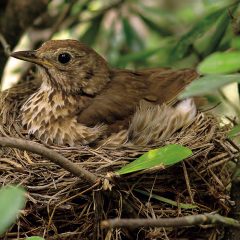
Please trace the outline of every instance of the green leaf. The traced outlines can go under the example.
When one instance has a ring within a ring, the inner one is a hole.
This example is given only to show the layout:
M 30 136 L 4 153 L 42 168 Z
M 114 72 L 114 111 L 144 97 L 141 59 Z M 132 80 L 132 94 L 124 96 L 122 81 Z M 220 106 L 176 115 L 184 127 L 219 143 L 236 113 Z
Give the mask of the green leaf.
M 134 28 L 130 23 L 128 19 L 127 18 L 123 18 L 122 20 L 124 35 L 125 35 L 125 39 L 127 44 L 130 49 L 134 51 L 138 51 L 144 48 L 144 44 L 143 41 Z
M 231 42 L 231 47 L 235 49 L 240 50 L 240 37 L 234 37 Z
M 26 240 L 44 240 L 44 238 L 36 236 L 34 236 L 26 238 Z
M 212 35 L 209 42 L 207 47 L 205 51 L 204 52 L 204 56 L 206 56 L 215 51 L 216 51 L 221 42 L 230 23 L 231 18 L 228 11 L 225 11 L 221 17 L 221 18 L 219 22 L 216 27 L 216 29 Z
M 136 189 L 135 191 L 143 194 L 144 195 L 149 197 L 150 196 L 155 199 L 165 203 L 169 204 L 173 206 L 179 207 L 183 209 L 193 209 L 198 207 L 197 205 L 181 203 L 179 203 L 170 199 L 154 194 L 149 195 L 151 194 L 150 193 L 142 190 Z
M 164 168 L 171 165 L 175 164 L 180 161 L 192 155 L 192 151 L 188 148 L 180 145 L 175 144 L 171 144 L 160 148 L 151 150 L 148 152 L 144 154 L 132 162 L 123 167 L 119 170 L 116 172 L 119 174 L 125 174 L 146 169 L 149 169 L 156 166 L 161 166 Z
M 186 87 L 186 88 L 180 96 L 180 99 L 189 97 L 194 96 L 199 96 L 209 93 L 218 89 L 225 85 L 229 84 L 233 82 L 237 82 L 240 83 L 240 74 L 226 75 L 217 75 L 211 74 L 213 75 L 208 75 L 194 81 Z
M 20 210 L 24 207 L 25 203 L 25 192 L 22 188 L 10 186 L 5 187 L 1 188 L 0 193 L 0 235 L 4 233 L 14 222 L 19 214 L 19 210 Z
M 239 63 L 240 55 L 240 51 L 236 51 L 232 52 L 217 52 L 212 54 L 206 58 L 205 57 L 204 61 L 199 64 L 198 69 L 199 72 L 205 74 L 219 74 L 230 73 L 238 71 L 240 68 L 240 61 Z
M 146 59 L 154 55 L 155 54 L 157 54 L 160 49 L 161 51 L 161 48 L 156 48 L 152 49 L 148 49 L 133 53 L 127 54 L 123 56 L 119 57 L 118 62 L 117 60 L 117 65 L 120 66 L 121 64 L 125 64 L 129 62 L 140 61 L 138 60 Z
M 171 14 L 173 13 L 169 10 L 164 8 L 157 8 L 154 6 L 149 6 L 145 5 L 140 1 L 139 0 L 138 4 L 141 10 L 140 11 L 145 15 L 147 14 L 152 16 L 152 15 L 159 18 L 159 17 L 163 19 L 167 22 L 174 25 L 177 24 L 179 24 L 179 19 L 175 16 L 177 15 Z
M 105 14 L 101 14 L 97 16 L 91 21 L 91 22 L 86 31 L 82 36 L 80 40 L 82 42 L 90 46 L 92 46 L 94 43 L 96 39 L 99 32 L 104 15 Z
M 240 124 L 235 126 L 229 131 L 228 136 L 231 140 L 232 139 L 236 137 L 240 132 Z
M 205 32 L 211 28 L 213 24 L 215 24 L 218 19 L 226 10 L 226 8 L 222 8 L 208 15 L 201 20 L 200 20 L 194 25 L 190 31 L 183 35 L 176 45 L 173 49 L 170 58 L 173 60 L 178 60 L 184 57 L 188 54 L 189 50 L 196 40 L 197 39 L 201 37 Z
M 165 28 L 161 26 L 160 26 L 150 19 L 143 15 L 138 13 L 139 16 L 142 20 L 149 28 L 157 33 L 162 36 L 171 36 L 172 34 L 172 32 Z

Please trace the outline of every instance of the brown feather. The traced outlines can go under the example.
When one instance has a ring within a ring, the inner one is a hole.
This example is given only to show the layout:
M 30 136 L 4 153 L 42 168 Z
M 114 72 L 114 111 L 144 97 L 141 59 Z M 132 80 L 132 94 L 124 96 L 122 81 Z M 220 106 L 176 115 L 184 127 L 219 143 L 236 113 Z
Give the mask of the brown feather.
M 90 126 L 92 126 L 100 122 L 109 124 L 119 120 L 121 120 L 132 115 L 139 103 L 139 101 L 143 99 L 155 104 L 170 103 L 175 103 L 178 95 L 189 83 L 198 77 L 198 75 L 195 70 L 188 69 L 178 70 L 163 69 L 159 68 L 157 69 L 136 71 L 124 70 L 112 70 L 109 83 L 101 93 L 94 98 L 91 105 L 82 112 L 78 117 L 78 122 Z

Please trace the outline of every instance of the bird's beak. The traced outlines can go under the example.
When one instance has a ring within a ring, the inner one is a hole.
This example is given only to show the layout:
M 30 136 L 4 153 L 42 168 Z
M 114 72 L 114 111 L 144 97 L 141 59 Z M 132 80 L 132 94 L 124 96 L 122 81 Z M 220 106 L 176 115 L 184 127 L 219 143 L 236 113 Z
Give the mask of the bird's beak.
M 43 66 L 53 66 L 46 60 L 44 60 L 39 57 L 36 55 L 36 51 L 17 51 L 19 52 L 14 52 L 9 55 L 11 56 L 18 59 L 30 62 Z

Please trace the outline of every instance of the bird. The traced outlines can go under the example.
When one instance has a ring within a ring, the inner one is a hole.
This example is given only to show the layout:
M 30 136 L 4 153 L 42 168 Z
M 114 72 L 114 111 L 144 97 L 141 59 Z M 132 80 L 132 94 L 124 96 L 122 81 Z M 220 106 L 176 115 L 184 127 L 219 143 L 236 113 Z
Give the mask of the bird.
M 196 114 L 196 105 L 193 99 L 186 99 L 181 102 L 177 102 L 177 97 L 189 83 L 198 77 L 198 73 L 192 69 L 185 69 L 175 70 L 168 68 L 157 68 L 134 70 L 113 68 L 101 55 L 87 45 L 72 39 L 63 40 L 49 40 L 36 50 L 12 52 L 11 56 L 15 58 L 36 64 L 41 82 L 41 86 L 22 104 L 21 112 L 22 125 L 26 127 L 29 135 L 33 135 L 44 142 L 63 145 L 91 144 L 107 136 L 110 140 L 124 129 L 128 139 L 136 142 L 144 142 L 143 139 L 155 138 L 165 134 L 169 124 L 174 126 L 172 132 L 182 127 L 192 121 Z M 157 127 L 159 133 L 154 133 Z M 153 134 L 148 135 L 151 130 Z

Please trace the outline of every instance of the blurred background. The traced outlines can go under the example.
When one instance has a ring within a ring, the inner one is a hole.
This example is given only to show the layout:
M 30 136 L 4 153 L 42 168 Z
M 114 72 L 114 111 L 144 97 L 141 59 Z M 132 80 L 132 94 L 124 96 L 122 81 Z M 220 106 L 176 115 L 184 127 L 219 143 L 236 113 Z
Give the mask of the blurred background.
M 234 75 L 236 80 L 224 81 L 231 84 L 223 88 L 218 84 L 210 93 L 208 84 L 204 85 L 201 93 L 207 96 L 210 102 L 217 105 L 220 101 L 226 103 L 216 107 L 218 113 L 236 120 L 239 113 L 239 101 L 238 72 L 240 68 L 239 60 L 240 38 L 240 21 L 238 7 L 240 1 L 224 0 L 183 0 L 179 1 L 173 0 L 39 0 L 35 1 L 29 0 L 1 0 L 0 5 L 0 64 L 1 88 L 5 89 L 20 80 L 27 80 L 36 69 L 32 66 L 15 59 L 8 59 L 9 51 L 36 49 L 45 41 L 51 39 L 64 39 L 69 38 L 76 39 L 89 45 L 106 58 L 113 67 L 134 69 L 139 68 L 161 67 L 184 68 L 197 68 L 202 75 L 219 74 L 227 77 L 229 74 Z M 236 53 L 233 57 L 223 55 L 211 61 L 211 56 L 217 52 L 226 53 Z

